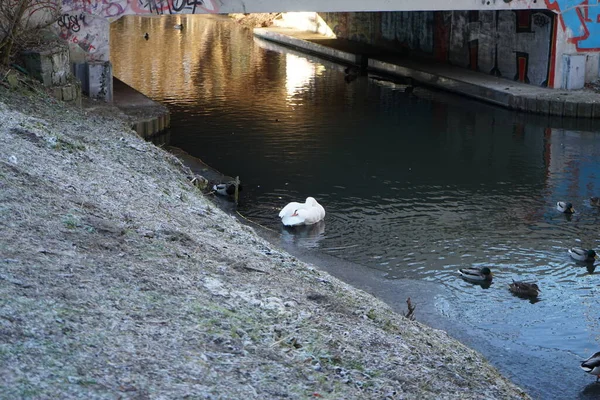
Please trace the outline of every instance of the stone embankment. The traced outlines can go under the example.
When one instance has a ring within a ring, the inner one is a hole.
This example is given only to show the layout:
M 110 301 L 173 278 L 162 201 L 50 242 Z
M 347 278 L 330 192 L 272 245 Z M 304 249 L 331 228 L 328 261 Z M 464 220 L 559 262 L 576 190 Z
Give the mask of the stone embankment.
M 123 120 L 65 105 L 37 90 L 0 88 L 0 338 L 0 399 L 180 399 L 187 398 L 236 399 L 313 398 L 346 399 L 525 399 L 528 395 L 502 376 L 479 354 L 441 332 L 394 313 L 383 303 L 274 247 L 249 228 L 219 209 L 191 183 L 191 173 L 177 158 L 138 137 Z

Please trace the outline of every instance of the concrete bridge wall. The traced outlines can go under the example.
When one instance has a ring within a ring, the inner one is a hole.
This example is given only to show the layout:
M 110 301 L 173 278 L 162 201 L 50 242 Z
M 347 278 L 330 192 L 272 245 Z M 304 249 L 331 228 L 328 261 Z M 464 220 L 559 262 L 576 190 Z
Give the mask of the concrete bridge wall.
M 557 15 L 547 10 L 519 10 L 515 11 L 436 11 L 414 12 L 350 13 L 319 13 L 336 36 L 384 47 L 414 56 L 424 57 L 493 75 L 536 85 L 553 87 L 555 82 L 555 44 L 554 39 Z
M 584 77 L 588 81 L 597 79 L 600 48 L 600 0 L 350 0 L 69 0 L 37 0 L 38 7 L 33 7 L 30 17 L 37 13 L 60 10 L 57 26 L 61 36 L 70 43 L 72 61 L 80 63 L 107 62 L 110 58 L 108 23 L 126 15 L 158 16 L 167 14 L 238 13 L 310 11 L 323 14 L 339 35 L 363 41 L 401 47 L 439 60 L 518 80 L 551 87 L 579 87 Z

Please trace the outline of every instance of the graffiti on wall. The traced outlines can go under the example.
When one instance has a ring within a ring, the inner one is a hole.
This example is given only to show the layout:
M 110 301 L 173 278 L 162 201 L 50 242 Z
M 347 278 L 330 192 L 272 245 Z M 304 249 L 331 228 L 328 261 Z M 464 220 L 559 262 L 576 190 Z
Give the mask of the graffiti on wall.
M 569 42 L 575 44 L 577 51 L 600 51 L 600 0 L 545 0 L 549 10 L 553 10 L 560 15 L 560 22 L 563 30 L 567 32 Z
M 60 0 L 37 0 L 31 8 L 30 17 L 39 14 L 51 12 L 59 15 L 56 24 L 59 36 L 68 42 L 72 50 L 83 53 L 84 61 L 107 61 L 109 56 L 109 46 L 108 29 L 109 23 L 125 15 L 150 15 L 219 13 L 221 1 L 217 0 L 62 0 L 62 6 Z
M 541 10 L 388 12 L 368 13 L 322 13 L 329 16 L 324 18 L 338 36 L 373 44 L 391 45 L 429 54 L 433 57 L 462 65 L 466 62 L 469 68 L 485 70 L 495 58 L 491 73 L 508 77 L 515 70 L 517 79 L 543 85 L 549 82 L 547 76 L 554 67 L 540 61 L 549 55 L 548 46 L 542 40 L 553 40 L 551 36 L 558 28 L 566 32 L 567 40 L 580 52 L 600 51 L 600 0 L 546 0 L 537 2 L 537 6 L 544 7 L 556 14 Z M 68 41 L 72 49 L 83 52 L 87 61 L 107 61 L 109 56 L 108 29 L 109 23 L 125 15 L 152 15 L 218 13 L 232 5 L 222 0 L 36 0 L 37 7 L 32 7 L 32 13 L 62 10 L 56 26 L 63 38 Z M 537 47 L 528 47 L 526 43 L 531 38 Z M 481 6 L 490 5 L 490 1 L 480 0 Z M 449 45 L 444 47 L 440 43 L 440 39 Z M 511 68 L 506 64 L 506 60 L 511 60 Z M 511 47 L 504 45 L 512 41 Z
M 444 15 L 437 18 L 436 23 L 443 25 L 436 27 L 436 35 L 437 59 L 493 75 L 540 86 L 552 86 L 551 78 L 553 69 L 552 63 L 554 14 L 545 11 L 520 10 L 516 11 L 467 11 L 439 12 Z
M 434 28 L 434 57 L 438 60 L 496 76 L 540 86 L 552 86 L 553 64 L 552 66 L 554 23 L 555 15 L 547 11 L 519 10 L 515 11 L 454 11 L 436 12 Z
M 381 35 L 384 40 L 394 41 L 408 48 L 430 53 L 433 51 L 433 30 L 434 12 L 429 11 L 427 12 L 386 12 L 382 13 Z
M 111 19 L 115 19 L 125 15 L 133 14 L 142 15 L 154 15 L 175 14 L 218 13 L 220 8 L 217 0 L 63 0 L 63 10 L 68 13 L 83 13 Z
M 321 15 L 338 36 L 371 44 L 390 48 L 403 53 L 409 52 L 415 55 L 430 57 L 440 61 L 505 78 L 541 86 L 552 86 L 553 66 L 553 42 L 555 14 L 544 10 L 527 10 L 507 11 L 445 11 L 383 12 L 376 19 L 373 13 L 327 13 Z M 356 14 L 363 14 L 360 19 Z

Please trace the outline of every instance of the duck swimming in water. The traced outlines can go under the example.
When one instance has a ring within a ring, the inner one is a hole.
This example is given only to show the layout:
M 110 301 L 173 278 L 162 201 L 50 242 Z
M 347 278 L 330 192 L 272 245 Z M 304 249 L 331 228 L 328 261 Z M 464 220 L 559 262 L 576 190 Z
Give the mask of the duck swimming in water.
M 459 273 L 463 279 L 473 282 L 480 283 L 491 282 L 493 275 L 491 271 L 487 266 L 482 268 L 465 268 L 459 269 Z
M 594 250 L 589 250 L 577 247 L 572 247 L 574 248 L 568 249 L 568 252 L 572 258 L 578 261 L 589 262 L 594 262 L 597 258 L 598 260 L 598 256 Z
M 288 203 L 278 214 L 285 226 L 312 225 L 322 220 L 325 216 L 325 209 L 312 197 L 307 197 L 305 203 L 293 202 Z
M 509 290 L 514 294 L 519 296 L 528 297 L 538 297 L 540 290 L 537 284 L 520 281 L 516 281 L 512 280 L 514 281 L 509 285 Z
M 557 210 L 563 213 L 571 214 L 575 212 L 572 203 L 568 202 L 558 201 L 556 206 Z
M 600 379 L 600 352 L 596 352 L 587 359 L 581 363 L 581 367 L 584 371 L 597 377 L 596 382 Z

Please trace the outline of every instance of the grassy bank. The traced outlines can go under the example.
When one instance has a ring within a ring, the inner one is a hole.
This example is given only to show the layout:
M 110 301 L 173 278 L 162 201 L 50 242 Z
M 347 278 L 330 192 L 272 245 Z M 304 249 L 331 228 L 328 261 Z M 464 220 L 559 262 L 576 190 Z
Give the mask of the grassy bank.
M 527 398 L 523 391 L 501 376 L 482 356 L 439 331 L 393 313 L 387 305 L 270 245 L 237 220 L 218 209 L 191 182 L 190 172 L 177 158 L 136 136 L 121 119 L 69 107 L 22 85 L 15 90 L 0 86 L 0 357 L 0 397 L 7 399 L 186 398 L 237 399 L 314 398 L 337 399 L 500 399 Z

